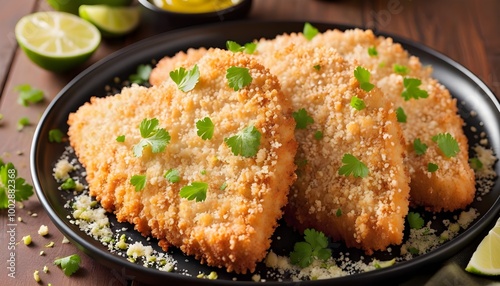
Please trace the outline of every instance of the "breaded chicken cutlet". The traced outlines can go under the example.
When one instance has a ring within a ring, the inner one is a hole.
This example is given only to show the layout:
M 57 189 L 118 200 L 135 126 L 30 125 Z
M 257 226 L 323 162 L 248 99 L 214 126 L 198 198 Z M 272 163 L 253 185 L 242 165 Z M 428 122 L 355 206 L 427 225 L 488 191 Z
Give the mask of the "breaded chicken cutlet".
M 115 213 L 118 221 L 128 221 L 145 236 L 152 235 L 165 250 L 171 245 L 211 266 L 224 267 L 230 272 L 242 273 L 253 272 L 257 262 L 264 258 L 278 219 L 282 216 L 290 186 L 296 179 L 294 160 L 297 144 L 294 138 L 295 123 L 291 115 L 291 102 L 282 94 L 277 78 L 250 57 L 221 50 L 212 50 L 198 60 L 199 80 L 192 91 L 182 92 L 172 80 L 166 80 L 162 84 L 149 88 L 134 86 L 125 89 L 119 94 L 103 98 L 95 97 L 69 116 L 69 140 L 81 163 L 86 169 L 90 193 L 97 198 L 106 210 Z M 164 151 L 155 153 L 149 146 L 144 147 L 140 156 L 134 155 L 133 148 L 142 140 L 139 126 L 144 119 L 157 118 L 160 127 L 165 129 L 171 137 Z M 251 125 L 260 136 L 256 154 L 235 155 L 225 141 Z M 236 91 L 229 87 L 226 72 L 231 66 L 247 69 L 252 79 L 250 84 Z M 206 198 L 199 201 L 181 197 L 181 188 L 197 183 L 207 183 Z M 208 117 L 214 123 L 213 136 L 205 140 L 198 135 L 197 122 Z M 145 187 L 137 191 L 130 179 L 135 175 L 143 175 L 146 179 Z M 179 175 L 179 182 L 171 182 L 164 176 L 168 170 L 176 170 Z M 125 141 L 121 143 L 114 139 L 125 134 Z

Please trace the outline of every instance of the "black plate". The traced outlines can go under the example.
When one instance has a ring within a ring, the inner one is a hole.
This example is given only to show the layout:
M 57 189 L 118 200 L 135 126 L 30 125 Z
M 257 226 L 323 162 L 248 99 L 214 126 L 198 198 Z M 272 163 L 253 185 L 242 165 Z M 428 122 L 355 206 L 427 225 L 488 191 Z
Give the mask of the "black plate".
M 106 95 L 105 86 L 112 82 L 115 77 L 126 78 L 135 72 L 138 66 L 191 47 L 224 47 L 227 40 L 245 43 L 262 37 L 272 38 L 285 32 L 298 32 L 302 30 L 304 22 L 257 22 L 245 21 L 219 24 L 185 29 L 162 34 L 131 45 L 109 56 L 87 69 L 70 82 L 51 103 L 42 117 L 35 133 L 31 153 L 31 170 L 35 189 L 39 199 L 56 226 L 79 248 L 100 263 L 129 278 L 149 283 L 164 283 L 171 282 L 175 285 L 246 285 L 251 283 L 251 275 L 238 275 L 225 273 L 223 269 L 216 269 L 220 279 L 214 281 L 189 277 L 175 273 L 167 273 L 128 262 L 125 258 L 111 253 L 99 242 L 88 236 L 70 223 L 68 217 L 69 211 L 63 206 L 68 198 L 58 191 L 58 185 L 52 175 L 52 169 L 64 150 L 64 144 L 48 143 L 49 129 L 58 128 L 65 132 L 68 128 L 66 121 L 69 113 L 75 111 L 93 95 Z M 410 53 L 419 57 L 424 64 L 432 65 L 434 69 L 434 76 L 451 90 L 452 95 L 458 99 L 460 114 L 469 126 L 476 126 L 479 130 L 475 133 L 471 133 L 468 127 L 465 131 L 472 147 L 478 143 L 478 133 L 484 131 L 495 154 L 500 154 L 500 106 L 494 94 L 474 75 L 458 63 L 424 46 L 398 37 L 392 36 L 396 42 L 401 43 Z M 428 253 L 386 268 L 339 278 L 317 281 L 287 282 L 279 282 L 268 279 L 265 285 L 303 285 L 358 284 L 404 280 L 418 273 L 418 270 L 449 258 L 467 245 L 496 218 L 500 210 L 500 186 L 496 181 L 493 189 L 479 201 L 475 201 L 472 205 L 481 214 L 468 229 L 449 242 Z M 286 238 L 273 243 L 272 248 L 278 253 L 287 254 L 291 249 L 295 240 L 300 236 L 283 224 L 276 230 L 279 235 Z M 179 268 L 184 268 L 195 276 L 200 272 L 208 273 L 215 269 L 200 264 L 192 258 L 184 257 L 178 250 L 174 250 L 172 255 L 179 261 Z M 129 226 L 128 236 L 159 249 L 154 241 L 148 242 Z M 343 30 L 351 27 L 330 24 L 312 23 L 321 30 L 337 28 Z M 457 213 L 446 213 L 437 216 L 450 217 Z M 355 257 L 359 251 L 350 249 L 351 254 Z M 470 110 L 477 111 L 477 116 L 470 116 Z M 384 253 L 377 253 L 378 257 L 387 258 Z M 123 224 L 116 223 L 115 228 L 121 228 Z M 498 163 L 495 171 L 499 173 Z

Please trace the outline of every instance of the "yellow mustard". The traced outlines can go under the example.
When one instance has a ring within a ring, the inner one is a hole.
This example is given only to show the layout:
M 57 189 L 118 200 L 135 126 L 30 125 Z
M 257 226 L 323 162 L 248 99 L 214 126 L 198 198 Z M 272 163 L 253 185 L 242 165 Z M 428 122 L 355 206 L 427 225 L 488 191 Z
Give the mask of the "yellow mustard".
M 184 13 L 205 13 L 219 11 L 227 8 L 234 5 L 238 4 L 241 0 L 153 0 L 152 2 L 157 6 L 165 10 L 173 12 Z

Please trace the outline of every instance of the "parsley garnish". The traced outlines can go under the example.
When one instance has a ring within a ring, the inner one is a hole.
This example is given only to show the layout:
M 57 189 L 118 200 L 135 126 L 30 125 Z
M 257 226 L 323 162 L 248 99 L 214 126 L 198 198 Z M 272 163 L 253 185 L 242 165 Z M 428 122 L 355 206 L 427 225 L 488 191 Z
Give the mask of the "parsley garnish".
M 29 197 L 33 195 L 33 187 L 26 183 L 25 179 L 16 177 L 18 173 L 12 162 L 5 163 L 0 159 L 0 209 L 8 208 L 9 204 L 14 204 L 14 201 L 23 201 L 29 199 Z
M 249 54 L 253 54 L 257 47 L 257 44 L 253 42 L 247 43 L 242 46 L 236 42 L 232 41 L 227 41 L 226 44 L 226 49 L 232 52 L 243 52 Z
M 423 144 L 419 138 L 416 138 L 413 143 L 413 147 L 417 155 L 421 155 L 425 154 L 428 148 L 428 147 L 424 142 Z
M 336 217 L 338 217 L 342 216 L 342 211 L 339 207 L 339 209 L 337 209 L 336 213 Z
M 318 63 L 317 65 L 314 65 L 313 68 L 318 71 L 322 68 L 321 67 Z
M 328 248 L 328 238 L 321 232 L 317 231 L 313 229 L 306 229 L 304 232 L 304 241 L 295 243 L 294 249 L 290 254 L 290 259 L 292 264 L 297 265 L 303 268 L 307 267 L 312 263 L 314 258 L 325 260 L 331 257 L 331 249 Z
M 27 126 L 31 124 L 29 118 L 27 117 L 23 117 L 18 120 L 17 129 L 18 131 L 22 131 L 23 130 L 25 126 Z
M 420 214 L 415 212 L 409 212 L 407 216 L 407 218 L 410 228 L 415 229 L 421 229 L 424 225 L 424 221 Z
M 436 164 L 432 163 L 428 163 L 428 171 L 432 173 L 437 171 L 439 168 L 440 167 Z
M 130 180 L 130 183 L 135 187 L 135 191 L 138 192 L 144 189 L 146 185 L 146 181 L 147 181 L 146 175 L 133 175 Z
M 152 69 L 151 65 L 146 65 L 142 64 L 137 67 L 136 74 L 131 74 L 129 77 L 130 82 L 138 84 L 143 84 L 148 83 L 149 79 Z
M 351 97 L 350 106 L 359 111 L 364 109 L 365 107 L 366 109 L 366 105 L 364 101 L 365 100 L 363 100 L 356 96 Z
M 469 164 L 473 170 L 477 171 L 481 169 L 482 169 L 483 165 L 479 158 L 470 158 L 469 160 Z
M 197 131 L 197 135 L 203 139 L 204 140 L 211 139 L 213 135 L 214 131 L 214 125 L 210 118 L 206 117 L 196 122 Z
M 50 129 L 48 135 L 49 142 L 61 143 L 63 139 L 64 135 L 64 134 L 61 130 L 57 129 Z
M 208 184 L 204 182 L 193 182 L 189 185 L 185 186 L 181 188 L 180 193 L 179 193 L 182 198 L 185 198 L 189 200 L 196 200 L 196 202 L 204 201 L 206 199 L 206 195 L 208 187 Z
M 31 104 L 37 103 L 42 101 L 44 98 L 44 93 L 43 91 L 39 89 L 33 88 L 28 84 L 22 84 L 15 87 L 15 91 L 19 92 L 18 102 L 20 105 L 27 106 Z
M 378 56 L 378 52 L 375 46 L 370 47 L 368 48 L 368 52 L 369 56 L 373 57 Z
M 223 191 L 226 189 L 228 185 L 227 182 L 224 182 L 220 187 L 219 189 Z
M 224 139 L 224 142 L 229 146 L 231 150 L 234 155 L 240 155 L 248 158 L 256 155 L 258 151 L 260 143 L 261 133 L 253 126 L 248 126 L 236 134 L 230 137 Z
M 226 74 L 226 79 L 227 77 L 229 87 L 233 89 L 235 91 L 237 91 L 246 86 L 250 85 L 252 81 L 252 78 L 249 72 L 248 68 L 232 66 L 232 67 L 228 68 Z
M 180 180 L 180 175 L 178 170 L 176 169 L 169 169 L 164 175 L 164 176 L 169 182 L 174 183 L 179 182 Z
M 314 119 L 308 115 L 307 111 L 303 108 L 302 108 L 297 111 L 298 112 L 293 112 L 292 115 L 296 123 L 296 125 L 295 129 L 306 129 L 308 125 L 314 123 Z
M 71 178 L 67 178 L 60 186 L 62 190 L 68 190 L 75 189 L 77 185 L 76 186 L 76 182 Z
M 311 40 L 319 33 L 319 30 L 311 24 L 307 22 L 304 25 L 303 30 L 303 34 L 306 39 L 310 41 Z
M 369 71 L 366 69 L 360 66 L 358 66 L 354 71 L 354 75 L 360 85 L 360 88 L 367 92 L 371 91 L 373 89 L 374 85 L 370 83 L 370 79 L 371 75 Z
M 458 142 L 456 140 L 451 134 L 447 133 L 441 133 L 432 137 L 432 140 L 438 144 L 438 146 L 445 156 L 449 158 L 454 157 L 457 155 L 460 149 L 459 148 Z
M 79 268 L 79 267 L 81 260 L 80 256 L 76 254 L 75 254 L 62 258 L 56 259 L 54 262 L 55 265 L 60 266 L 66 276 L 70 276 L 76 272 Z
M 177 85 L 180 90 L 184 92 L 187 92 L 191 90 L 195 87 L 198 82 L 200 74 L 199 71 L 197 64 L 192 69 L 187 71 L 185 68 L 181 67 L 176 70 L 170 72 L 170 77 Z
M 314 137 L 316 140 L 320 140 L 324 137 L 323 132 L 318 130 L 319 131 L 317 131 L 314 133 Z
M 125 135 L 121 135 L 116 137 L 116 141 L 121 143 L 125 142 Z
M 409 68 L 403 65 L 395 64 L 393 66 L 393 71 L 396 73 L 401 75 L 405 75 L 409 73 Z
M 338 174 L 348 176 L 351 174 L 355 177 L 359 178 L 360 177 L 365 177 L 369 174 L 369 170 L 365 164 L 357 159 L 356 157 L 350 154 L 344 154 L 342 161 L 343 165 L 339 168 Z
M 404 78 L 403 81 L 404 89 L 401 95 L 407 101 L 413 98 L 414 99 L 427 98 L 428 96 L 428 92 L 419 88 L 421 84 L 421 80 L 414 78 Z
M 154 118 L 149 120 L 145 119 L 141 122 L 139 127 L 142 138 L 140 142 L 133 147 L 133 152 L 136 157 L 140 157 L 145 146 L 150 146 L 153 153 L 158 153 L 164 151 L 171 138 L 168 132 L 164 129 L 158 127 L 159 123 L 158 119 Z
M 402 107 L 398 107 L 396 110 L 396 117 L 398 122 L 402 123 L 406 123 L 407 121 L 407 116 L 403 108 Z

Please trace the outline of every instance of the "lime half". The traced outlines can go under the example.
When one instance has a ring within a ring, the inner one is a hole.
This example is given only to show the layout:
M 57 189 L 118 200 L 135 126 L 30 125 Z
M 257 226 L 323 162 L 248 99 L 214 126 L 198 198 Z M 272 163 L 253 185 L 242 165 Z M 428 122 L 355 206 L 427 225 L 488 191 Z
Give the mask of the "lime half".
M 476 250 L 473 254 L 465 270 L 471 273 L 482 275 L 490 275 L 488 276 L 500 275 L 500 217 L 494 226 L 487 235 L 481 242 Z
M 57 72 L 68 70 L 81 64 L 87 60 L 95 51 L 100 44 L 101 38 L 99 31 L 91 24 L 77 16 L 68 13 L 55 11 L 48 12 L 39 12 L 27 15 L 20 19 L 16 25 L 15 30 L 16 39 L 21 48 L 32 61 L 41 67 L 45 69 Z
M 80 5 L 98 5 L 103 4 L 111 6 L 127 6 L 131 4 L 132 0 L 47 0 L 51 7 L 57 11 L 68 12 L 73 14 L 78 15 L 78 10 Z
M 80 5 L 79 12 L 80 17 L 95 25 L 101 32 L 104 37 L 112 37 L 121 36 L 130 32 L 138 26 L 140 21 L 140 12 L 139 7 L 135 6 L 119 7 L 115 7 L 104 5 Z

